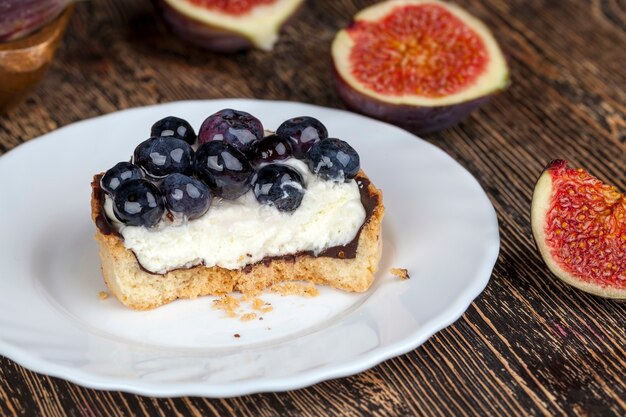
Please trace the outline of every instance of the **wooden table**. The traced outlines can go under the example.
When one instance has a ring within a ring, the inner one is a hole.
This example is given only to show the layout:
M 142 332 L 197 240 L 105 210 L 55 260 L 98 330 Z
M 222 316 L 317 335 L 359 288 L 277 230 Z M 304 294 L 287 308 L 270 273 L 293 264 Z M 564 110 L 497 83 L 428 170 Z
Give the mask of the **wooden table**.
M 491 282 L 462 318 L 417 349 L 353 377 L 326 382 L 298 391 L 219 400 L 198 398 L 156 399 L 115 392 L 100 392 L 28 371 L 5 358 L 0 358 L 0 416 L 124 416 L 237 415 L 241 416 L 330 415 L 602 415 L 626 415 L 626 305 L 585 295 L 554 280 L 538 255 L 531 236 L 529 209 L 533 184 L 547 161 L 561 156 L 626 190 L 626 69 L 626 4 L 620 0 L 569 1 L 565 0 L 464 0 L 459 2 L 490 25 L 509 57 L 513 83 L 509 91 L 500 95 L 458 127 L 424 137 L 450 154 L 479 179 L 496 208 L 501 226 L 502 248 Z M 374 1 L 312 0 L 286 30 L 273 54 L 256 51 L 228 56 L 209 54 L 172 38 L 158 21 L 149 2 L 103 0 L 78 3 L 63 45 L 45 81 L 27 101 L 0 119 L 0 154 L 21 143 L 69 123 L 126 108 L 176 100 L 237 97 L 295 100 L 333 107 L 343 107 L 330 83 L 329 45 L 334 33 L 359 9 Z

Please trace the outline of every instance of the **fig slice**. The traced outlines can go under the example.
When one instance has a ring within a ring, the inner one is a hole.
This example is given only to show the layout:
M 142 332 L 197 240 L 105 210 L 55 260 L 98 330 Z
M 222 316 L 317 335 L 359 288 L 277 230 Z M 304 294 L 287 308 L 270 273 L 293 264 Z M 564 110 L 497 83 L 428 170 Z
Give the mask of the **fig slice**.
M 556 160 L 548 165 L 536 184 L 532 200 L 531 217 L 534 238 L 542 257 L 549 268 L 558 278 L 571 285 L 586 292 L 607 298 L 626 299 L 626 198 L 616 187 L 605 184 L 582 169 L 569 168 L 566 161 Z
M 490 96 L 507 88 L 509 81 L 509 71 L 503 53 L 488 28 L 480 21 L 459 7 L 436 0 L 390 0 L 369 7 L 356 14 L 348 27 L 338 32 L 333 42 L 331 51 L 337 90 L 347 107 L 358 112 L 393 123 L 409 125 L 421 132 L 436 131 L 456 124 L 471 111 L 485 102 Z
M 234 52 L 252 47 L 264 50 L 271 50 L 278 38 L 279 32 L 284 24 L 299 8 L 304 0 L 239 0 L 235 1 L 217 0 L 155 0 L 162 11 L 164 18 L 174 33 L 187 40 L 207 49 L 222 52 Z

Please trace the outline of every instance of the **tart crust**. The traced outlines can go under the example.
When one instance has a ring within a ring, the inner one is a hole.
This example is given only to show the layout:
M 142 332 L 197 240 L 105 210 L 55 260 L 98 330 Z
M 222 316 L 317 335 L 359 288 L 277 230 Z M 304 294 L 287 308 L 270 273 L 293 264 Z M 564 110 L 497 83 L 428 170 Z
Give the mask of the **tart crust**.
M 363 186 L 361 199 L 368 198 L 369 205 L 366 219 L 354 241 L 346 246 L 346 252 L 354 252 L 347 255 L 339 248 L 317 256 L 307 253 L 292 254 L 274 258 L 266 258 L 261 261 L 236 270 L 227 269 L 216 266 L 208 267 L 201 265 L 186 269 L 176 269 L 161 275 L 150 273 L 142 268 L 133 252 L 125 247 L 122 236 L 111 227 L 104 212 L 103 192 L 100 187 L 101 174 L 93 177 L 91 202 L 92 218 L 96 226 L 95 238 L 98 243 L 102 274 L 109 289 L 121 303 L 135 310 L 150 310 L 180 298 L 194 298 L 207 295 L 220 295 L 232 292 L 253 293 L 261 291 L 277 283 L 288 281 L 306 281 L 352 292 L 364 292 L 371 286 L 382 254 L 381 228 L 384 211 L 382 192 L 371 183 L 361 170 L 357 178 Z

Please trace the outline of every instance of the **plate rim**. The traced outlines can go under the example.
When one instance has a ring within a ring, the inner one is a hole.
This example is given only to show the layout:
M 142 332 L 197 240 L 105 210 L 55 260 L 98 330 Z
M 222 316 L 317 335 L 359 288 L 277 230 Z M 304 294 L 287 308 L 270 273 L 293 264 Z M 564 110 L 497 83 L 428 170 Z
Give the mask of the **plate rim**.
M 267 377 L 221 384 L 192 382 L 156 383 L 143 380 L 123 380 L 113 377 L 105 377 L 84 371 L 71 366 L 61 365 L 38 357 L 21 348 L 14 346 L 0 338 L 0 354 L 31 371 L 63 379 L 87 388 L 102 390 L 112 390 L 153 397 L 169 397 L 198 396 L 222 398 L 269 392 L 283 392 L 307 387 L 323 381 L 354 375 L 376 366 L 389 359 L 408 353 L 421 345 L 436 333 L 451 325 L 459 319 L 483 291 L 489 282 L 498 258 L 501 244 L 498 218 L 495 209 L 483 187 L 474 176 L 463 166 L 439 147 L 400 127 L 342 109 L 295 101 L 245 98 L 221 98 L 217 99 L 181 100 L 128 108 L 96 116 L 71 123 L 20 144 L 1 155 L 0 159 L 11 158 L 52 135 L 61 134 L 66 129 L 98 119 L 114 117 L 120 113 L 130 113 L 152 108 L 185 104 L 217 103 L 224 102 L 268 102 L 281 105 L 303 105 L 345 114 L 385 126 L 385 129 L 395 129 L 411 135 L 456 164 L 482 192 L 489 205 L 489 213 L 493 226 L 493 244 L 486 248 L 484 255 L 477 267 L 476 278 L 449 304 L 444 313 L 439 314 L 422 323 L 419 328 L 397 342 L 377 348 L 344 361 L 340 364 L 326 365 L 281 377 Z

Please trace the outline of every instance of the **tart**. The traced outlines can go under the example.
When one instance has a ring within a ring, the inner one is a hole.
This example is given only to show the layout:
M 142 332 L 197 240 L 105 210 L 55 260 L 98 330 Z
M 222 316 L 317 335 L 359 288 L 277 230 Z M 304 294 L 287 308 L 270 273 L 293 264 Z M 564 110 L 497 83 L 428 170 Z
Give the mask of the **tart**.
M 358 153 L 347 142 L 329 137 L 324 125 L 314 118 L 300 117 L 287 120 L 273 133 L 265 131 L 259 120 L 245 112 L 225 109 L 208 117 L 196 135 L 188 122 L 171 116 L 154 123 L 150 138 L 137 146 L 131 162 L 120 162 L 110 169 L 93 177 L 91 206 L 104 279 L 112 294 L 127 307 L 139 310 L 153 309 L 177 299 L 240 292 L 255 293 L 284 281 L 306 281 L 347 291 L 364 292 L 371 286 L 382 252 L 381 226 L 384 210 L 381 191 L 374 186 L 361 168 Z

